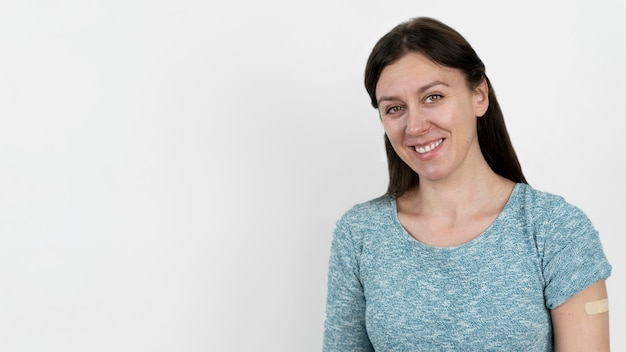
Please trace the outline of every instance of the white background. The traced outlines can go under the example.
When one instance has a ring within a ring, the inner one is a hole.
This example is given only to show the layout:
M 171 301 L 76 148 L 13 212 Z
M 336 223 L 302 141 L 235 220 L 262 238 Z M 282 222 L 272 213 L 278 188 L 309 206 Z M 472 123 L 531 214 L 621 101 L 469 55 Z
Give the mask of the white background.
M 362 85 L 364 63 L 375 41 L 396 24 L 413 16 L 433 16 L 456 28 L 470 41 L 485 63 L 506 117 L 509 130 L 530 184 L 536 188 L 561 195 L 584 210 L 596 225 L 614 270 L 610 280 L 612 348 L 617 351 L 626 350 L 625 262 L 622 249 L 624 198 L 626 62 L 626 27 L 617 1 L 561 2 L 401 1 L 231 1 L 215 2 L 183 0 L 11 1 L 0 2 L 0 351 L 320 351 L 323 327 L 328 250 L 335 221 L 349 206 L 382 194 L 387 186 L 381 127 Z

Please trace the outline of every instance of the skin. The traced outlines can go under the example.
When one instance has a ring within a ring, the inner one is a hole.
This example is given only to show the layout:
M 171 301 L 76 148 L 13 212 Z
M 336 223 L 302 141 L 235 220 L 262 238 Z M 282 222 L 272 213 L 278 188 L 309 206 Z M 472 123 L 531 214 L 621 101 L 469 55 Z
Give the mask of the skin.
M 411 52 L 383 69 L 376 88 L 379 110 L 384 129 L 395 151 L 420 177 L 420 184 L 397 199 L 398 215 L 401 222 L 410 234 L 419 241 L 434 246 L 451 246 L 467 242 L 477 236 L 493 222 L 508 200 L 513 188 L 514 183 L 495 174 L 488 165 L 480 151 L 476 129 L 477 116 L 482 116 L 488 108 L 488 89 L 485 81 L 473 90 L 469 87 L 462 72 L 436 64 L 422 54 Z M 436 145 L 441 142 L 435 149 L 425 153 L 419 153 L 414 149 Z
M 484 115 L 488 107 L 488 88 L 485 81 L 475 88 L 470 87 L 461 71 L 436 64 L 426 56 L 412 51 L 383 69 L 376 87 L 376 92 L 381 120 L 386 134 L 399 157 L 419 175 L 420 183 L 397 199 L 398 218 L 406 230 L 417 240 L 428 245 L 442 247 L 456 246 L 476 238 L 492 223 L 505 206 L 514 187 L 514 183 L 494 173 L 483 157 L 479 147 L 476 128 L 477 119 Z M 556 351 L 609 351 L 608 312 L 589 316 L 584 309 L 586 303 L 607 297 L 604 280 L 592 285 L 551 311 Z M 416 147 L 424 152 L 418 154 Z
M 590 286 L 558 307 L 552 310 L 551 313 L 554 333 L 555 351 L 571 351 L 576 352 L 581 351 L 596 351 L 601 352 L 610 350 L 609 324 L 609 312 L 589 315 L 585 310 L 585 303 L 592 302 L 607 298 L 607 293 L 605 281 L 599 281 Z
M 445 180 L 471 173 L 477 167 L 484 167 L 476 132 L 476 116 L 481 116 L 486 111 L 488 103 L 485 84 L 474 92 L 468 88 L 460 71 L 440 66 L 419 53 L 409 53 L 394 63 L 385 67 L 381 73 L 376 91 L 382 122 L 388 137 L 398 155 L 420 176 L 420 181 L 441 183 Z M 416 153 L 412 147 L 431 145 L 443 138 L 443 143 L 434 151 L 423 154 Z

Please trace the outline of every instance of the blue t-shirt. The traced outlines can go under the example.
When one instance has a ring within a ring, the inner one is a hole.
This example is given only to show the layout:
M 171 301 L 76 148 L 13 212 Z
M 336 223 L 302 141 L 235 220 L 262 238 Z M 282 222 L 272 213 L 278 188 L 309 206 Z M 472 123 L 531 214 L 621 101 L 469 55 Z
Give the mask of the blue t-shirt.
M 609 278 L 611 267 L 604 254 L 597 232 L 585 214 L 559 196 L 538 191 L 525 184 L 516 185 L 505 207 L 488 229 L 471 241 L 455 247 L 432 247 L 417 241 L 407 233 L 398 220 L 395 198 L 385 196 L 355 206 L 344 214 L 337 224 L 334 234 L 329 265 L 327 306 L 323 351 L 551 351 L 553 341 L 550 311 L 595 282 Z

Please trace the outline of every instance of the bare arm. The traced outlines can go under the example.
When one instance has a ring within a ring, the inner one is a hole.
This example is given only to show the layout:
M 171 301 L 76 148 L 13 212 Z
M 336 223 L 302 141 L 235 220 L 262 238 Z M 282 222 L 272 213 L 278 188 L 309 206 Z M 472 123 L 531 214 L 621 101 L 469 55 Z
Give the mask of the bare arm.
M 554 335 L 555 351 L 610 351 L 609 334 L 609 322 L 608 309 L 606 312 L 604 302 L 597 302 L 607 298 L 607 292 L 605 282 L 604 279 L 593 284 L 551 311 Z

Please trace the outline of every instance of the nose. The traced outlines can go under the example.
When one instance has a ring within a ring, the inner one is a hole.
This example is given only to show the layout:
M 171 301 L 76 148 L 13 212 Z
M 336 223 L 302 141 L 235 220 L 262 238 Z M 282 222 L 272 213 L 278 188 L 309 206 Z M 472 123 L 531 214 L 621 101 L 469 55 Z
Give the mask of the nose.
M 412 135 L 419 136 L 427 133 L 431 127 L 429 120 L 424 112 L 419 110 L 418 108 L 411 108 L 407 116 L 406 133 Z

